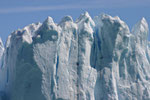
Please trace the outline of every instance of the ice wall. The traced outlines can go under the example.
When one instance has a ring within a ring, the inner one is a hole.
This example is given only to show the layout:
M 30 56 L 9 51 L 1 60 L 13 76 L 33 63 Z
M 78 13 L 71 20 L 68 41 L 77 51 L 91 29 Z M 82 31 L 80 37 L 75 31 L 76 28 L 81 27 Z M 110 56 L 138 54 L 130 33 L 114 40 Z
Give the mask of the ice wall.
M 150 98 L 150 44 L 148 40 L 148 25 L 145 19 L 143 18 L 134 26 L 131 33 L 125 22 L 124 22 L 118 17 L 112 17 L 108 15 L 104 14 L 99 15 L 92 19 L 88 13 L 89 12 L 85 12 L 74 22 L 71 16 L 67 16 L 62 19 L 60 23 L 56 24 L 50 16 L 42 23 L 31 24 L 20 30 L 13 32 L 8 38 L 2 59 L 1 74 L 0 84 L 1 88 L 7 95 L 8 99 L 13 100 L 149 100 Z M 4 49 L 0 49 L 0 55 L 3 51 Z M 0 45 L 0 47 L 4 47 Z

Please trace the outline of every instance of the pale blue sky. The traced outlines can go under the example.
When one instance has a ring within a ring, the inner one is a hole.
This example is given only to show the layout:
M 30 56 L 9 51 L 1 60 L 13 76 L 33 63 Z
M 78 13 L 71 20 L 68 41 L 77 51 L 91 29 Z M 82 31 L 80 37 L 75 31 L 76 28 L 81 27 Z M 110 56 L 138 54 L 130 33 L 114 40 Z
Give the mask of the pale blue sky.
M 106 13 L 111 15 L 112 16 L 118 16 L 129 25 L 130 29 L 131 29 L 133 25 L 143 17 L 145 17 L 148 23 L 150 22 L 150 0 L 0 0 L 0 37 L 2 37 L 3 41 L 6 41 L 7 36 L 13 31 L 19 28 L 23 28 L 25 26 L 34 22 L 42 22 L 49 16 L 53 17 L 54 21 L 57 23 L 66 15 L 70 15 L 72 16 L 74 20 L 78 18 L 80 14 L 84 12 L 84 11 L 88 11 L 91 16 L 93 17 L 102 13 Z

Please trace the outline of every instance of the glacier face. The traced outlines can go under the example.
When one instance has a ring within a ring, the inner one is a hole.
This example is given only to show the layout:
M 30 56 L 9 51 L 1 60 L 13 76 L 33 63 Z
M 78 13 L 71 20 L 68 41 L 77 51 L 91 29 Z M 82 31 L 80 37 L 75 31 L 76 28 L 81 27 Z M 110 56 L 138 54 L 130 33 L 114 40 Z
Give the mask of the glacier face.
M 49 17 L 42 23 L 38 23 L 32 24 L 16 31 L 11 34 L 8 38 L 5 47 L 5 51 L 1 39 L 0 42 L 0 60 L 1 64 L 0 71 L 0 90 L 3 94 L 2 98 L 0 92 L 0 99 L 17 100 L 149 100 L 150 98 L 150 42 L 147 40 L 148 36 L 148 25 L 145 19 L 143 18 L 134 26 L 131 33 L 125 22 L 124 22 L 118 17 L 112 17 L 108 15 L 104 14 L 97 16 L 93 19 L 90 16 L 86 11 L 83 15 L 82 13 L 75 23 L 71 17 L 72 16 L 65 16 L 59 24 L 54 23 L 53 19 Z

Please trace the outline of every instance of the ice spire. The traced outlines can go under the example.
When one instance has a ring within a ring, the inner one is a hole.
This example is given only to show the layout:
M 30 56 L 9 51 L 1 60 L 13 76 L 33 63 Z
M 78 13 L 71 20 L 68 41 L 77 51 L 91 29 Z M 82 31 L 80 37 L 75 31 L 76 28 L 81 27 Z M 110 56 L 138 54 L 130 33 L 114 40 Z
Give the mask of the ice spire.
M 3 47 L 3 43 L 1 37 L 0 38 L 0 47 Z
M 59 24 L 61 27 L 66 26 L 66 22 L 70 22 L 73 23 L 73 20 L 71 16 L 65 16 L 65 18 L 64 16 Z
M 94 21 L 93 21 L 88 12 L 84 12 L 86 13 L 81 14 L 79 18 L 78 18 L 76 22 L 78 26 L 78 30 L 81 31 L 86 31 L 91 34 L 93 33 L 93 28 L 94 30 L 95 25 Z
M 145 44 L 148 40 L 148 35 L 149 31 L 148 24 L 145 18 L 144 17 L 136 24 L 135 25 L 132 30 L 132 33 L 136 35 L 136 39 L 137 43 L 140 43 L 141 45 L 145 45 Z
M 53 19 L 51 18 L 53 17 L 48 16 L 46 20 L 45 20 L 43 24 L 47 24 L 48 25 L 54 23 Z
M 1 65 L 1 60 L 4 50 L 3 42 L 2 41 L 1 36 L 0 38 L 0 67 Z
M 71 16 L 66 16 L 64 17 L 63 17 L 60 23 L 67 22 L 65 21 L 69 21 L 73 22 L 73 20 Z
M 81 14 L 79 18 L 77 19 L 76 23 L 81 24 L 85 22 L 86 23 L 90 23 L 90 24 L 92 27 L 96 25 L 95 24 L 88 12 L 84 12 L 86 13 Z
M 57 26 L 54 22 L 52 18 L 48 16 L 47 18 L 43 23 L 42 28 L 41 26 L 42 30 L 44 27 L 44 29 L 53 30 L 57 30 Z
M 0 38 L 0 59 L 2 54 L 2 53 L 4 49 L 3 43 L 1 37 Z

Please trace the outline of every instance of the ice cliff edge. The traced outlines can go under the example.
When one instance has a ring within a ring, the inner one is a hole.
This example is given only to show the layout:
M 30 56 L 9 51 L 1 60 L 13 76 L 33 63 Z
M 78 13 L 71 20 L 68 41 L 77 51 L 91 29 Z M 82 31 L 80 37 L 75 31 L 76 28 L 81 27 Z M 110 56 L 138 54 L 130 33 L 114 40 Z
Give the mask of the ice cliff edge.
M 11 33 L 4 48 L 2 41 L 0 40 L 0 96 L 2 100 L 6 99 L 11 100 L 149 100 L 150 98 L 150 43 L 147 38 L 149 32 L 148 25 L 144 17 L 133 27 L 131 33 L 125 22 L 124 22 L 118 17 L 112 17 L 108 15 L 104 14 L 97 16 L 92 19 L 88 13 L 86 12 L 80 16 L 74 23 L 71 16 L 64 17 L 60 23 L 56 24 L 50 16 L 42 23 L 34 23 L 29 25 L 22 29 L 20 29 Z

